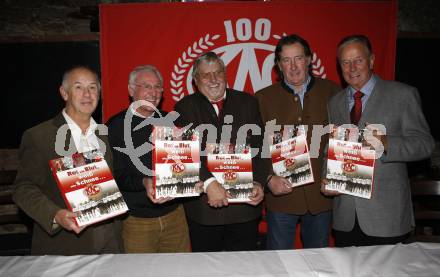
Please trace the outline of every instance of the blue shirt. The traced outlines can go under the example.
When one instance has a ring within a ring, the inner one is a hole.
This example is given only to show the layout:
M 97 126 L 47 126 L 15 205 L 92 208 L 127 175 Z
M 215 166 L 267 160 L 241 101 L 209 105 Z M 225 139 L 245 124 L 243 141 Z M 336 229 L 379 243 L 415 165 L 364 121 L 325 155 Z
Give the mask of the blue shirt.
M 311 78 L 307 73 L 305 81 L 302 86 L 300 90 L 296 90 L 294 86 L 290 84 L 285 80 L 284 81 L 285 84 L 294 91 L 295 94 L 299 96 L 300 100 L 301 106 L 303 109 L 303 104 L 305 93 L 307 92 L 307 88 L 311 80 Z
M 362 102 L 362 111 L 364 111 L 364 109 L 369 98 L 377 82 L 378 78 L 375 74 L 373 74 L 370 79 L 360 90 L 364 95 L 361 100 Z M 348 89 L 348 95 L 347 93 L 349 108 L 349 112 L 351 111 L 354 105 L 354 94 L 357 90 L 356 91 L 353 87 L 349 86 Z

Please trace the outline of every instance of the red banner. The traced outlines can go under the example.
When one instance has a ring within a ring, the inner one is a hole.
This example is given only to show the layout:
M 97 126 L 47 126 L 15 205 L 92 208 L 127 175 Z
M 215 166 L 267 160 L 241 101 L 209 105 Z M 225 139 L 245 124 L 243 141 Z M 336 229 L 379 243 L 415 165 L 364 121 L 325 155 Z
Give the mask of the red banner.
M 129 103 L 127 86 L 129 73 L 135 66 L 143 64 L 154 64 L 164 76 L 164 91 L 162 108 L 168 111 L 173 109 L 175 103 L 184 96 L 194 92 L 191 75 L 193 62 L 197 56 L 206 51 L 214 51 L 221 56 L 227 67 L 228 86 L 252 93 L 269 85 L 276 81 L 273 66 L 275 44 L 281 36 L 294 33 L 301 35 L 310 43 L 313 51 L 313 74 L 339 82 L 336 60 L 336 48 L 338 43 L 344 36 L 352 34 L 365 34 L 370 38 L 376 55 L 375 72 L 385 79 L 393 79 L 395 60 L 397 1 L 352 2 L 346 1 L 307 1 L 184 3 L 112 4 L 100 5 L 101 65 L 103 96 L 103 117 L 104 121 L 114 114 L 127 107 Z

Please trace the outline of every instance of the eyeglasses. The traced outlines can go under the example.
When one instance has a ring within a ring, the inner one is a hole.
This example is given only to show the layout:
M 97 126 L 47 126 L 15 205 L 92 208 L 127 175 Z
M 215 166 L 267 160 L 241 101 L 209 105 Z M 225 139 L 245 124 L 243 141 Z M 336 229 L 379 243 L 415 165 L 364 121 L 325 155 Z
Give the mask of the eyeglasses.
M 163 86 L 161 85 L 153 85 L 155 86 L 148 84 L 140 84 L 132 83 L 132 85 L 140 88 L 143 90 L 147 90 L 152 91 L 150 90 L 159 91 L 163 91 Z
M 211 78 L 211 76 L 215 76 L 215 78 L 222 79 L 225 77 L 225 71 L 222 70 L 214 72 L 198 73 L 199 78 L 204 82 L 206 82 L 210 80 Z

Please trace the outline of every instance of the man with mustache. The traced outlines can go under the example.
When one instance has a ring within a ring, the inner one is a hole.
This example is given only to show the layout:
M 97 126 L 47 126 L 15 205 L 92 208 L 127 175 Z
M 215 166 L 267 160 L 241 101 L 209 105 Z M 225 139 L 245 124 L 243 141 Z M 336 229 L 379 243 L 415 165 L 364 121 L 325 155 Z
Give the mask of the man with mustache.
M 185 203 L 190 231 L 192 250 L 196 252 L 253 250 L 257 249 L 259 219 L 261 215 L 261 205 L 259 205 L 263 198 L 262 184 L 267 177 L 259 155 L 252 158 L 254 187 L 253 195 L 248 203 L 229 204 L 227 192 L 208 169 L 206 156 L 201 157 L 200 177 L 204 184 L 204 189 L 206 193 Z M 227 80 L 225 66 L 220 57 L 215 52 L 207 52 L 198 57 L 194 64 L 193 71 L 193 78 L 198 90 L 195 94 L 186 96 L 175 105 L 175 110 L 181 115 L 177 120 L 177 125 L 184 126 L 192 123 L 194 127 L 210 126 L 217 133 L 212 137 L 216 140 L 209 143 L 230 142 L 234 145 L 240 141 L 239 128 L 247 124 L 261 129 L 261 120 L 258 107 L 258 103 L 254 97 L 246 93 L 226 88 Z M 243 132 L 242 143 L 246 140 L 254 150 L 258 151 L 262 144 L 262 134 L 252 134 Z M 201 150 L 205 150 L 206 144 L 212 134 L 208 132 L 200 132 L 202 139 Z

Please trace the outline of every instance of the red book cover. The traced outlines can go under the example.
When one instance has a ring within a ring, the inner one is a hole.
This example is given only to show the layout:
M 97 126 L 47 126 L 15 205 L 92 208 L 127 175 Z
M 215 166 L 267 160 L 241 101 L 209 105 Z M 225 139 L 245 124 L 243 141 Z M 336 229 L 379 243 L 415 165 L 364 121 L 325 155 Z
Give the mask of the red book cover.
M 125 213 L 128 209 L 108 166 L 102 154 L 99 150 L 94 150 L 82 153 L 76 153 L 70 156 L 55 159 L 49 161 L 49 165 L 68 209 L 78 214 L 75 219 L 78 226 L 86 226 Z
M 207 163 L 208 169 L 214 176 L 219 183 L 228 191 L 231 196 L 227 201 L 231 203 L 252 201 L 249 199 L 252 195 L 253 185 L 253 177 L 251 151 L 248 146 L 236 146 L 232 144 L 207 144 L 206 149 L 207 155 Z
M 327 171 L 326 177 L 328 182 L 325 189 L 338 191 L 338 192 L 363 198 L 370 199 L 372 194 L 373 188 L 375 156 L 375 151 L 366 148 L 362 146 L 362 136 L 356 128 L 349 128 L 335 127 L 330 135 L 328 150 Z
M 295 128 L 287 130 L 287 129 L 282 132 L 276 132 L 271 139 L 270 148 L 273 170 L 275 175 L 287 178 L 293 187 L 309 184 L 314 182 L 312 167 L 306 137 L 304 126 L 296 126 Z
M 192 129 L 186 130 L 175 127 L 171 127 L 155 126 L 153 130 L 153 171 L 154 169 L 153 183 L 156 199 L 162 197 L 191 197 L 200 195 L 200 189 L 196 187 L 196 183 L 199 182 L 200 160 L 200 144 L 198 132 Z

